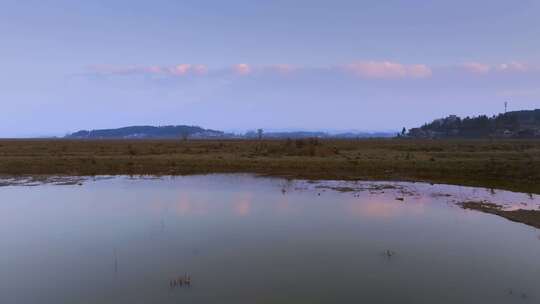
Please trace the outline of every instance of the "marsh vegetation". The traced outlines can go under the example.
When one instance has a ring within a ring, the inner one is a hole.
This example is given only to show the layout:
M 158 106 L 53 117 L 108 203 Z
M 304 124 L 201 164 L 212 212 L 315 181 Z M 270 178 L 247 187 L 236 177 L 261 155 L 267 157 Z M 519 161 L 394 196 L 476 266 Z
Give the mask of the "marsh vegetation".
M 68 175 L 72 176 L 129 174 L 176 175 L 214 173 L 236 173 L 241 172 L 293 178 L 359 180 L 363 179 L 425 181 L 507 189 L 523 192 L 540 193 L 540 140 L 502 140 L 498 141 L 480 140 L 399 140 L 395 139 L 351 140 L 298 139 L 294 140 L 72 140 L 0 140 L 0 175 L 8 176 L 29 175 Z

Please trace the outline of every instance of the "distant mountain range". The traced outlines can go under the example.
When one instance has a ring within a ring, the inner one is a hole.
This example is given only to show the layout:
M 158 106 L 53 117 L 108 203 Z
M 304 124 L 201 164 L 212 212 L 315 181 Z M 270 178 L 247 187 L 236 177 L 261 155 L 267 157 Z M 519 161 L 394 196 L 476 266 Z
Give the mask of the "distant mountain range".
M 509 112 L 490 117 L 484 115 L 463 118 L 453 115 L 427 123 L 420 127 L 411 129 L 407 132 L 403 132 L 397 136 L 416 138 L 540 138 L 540 109 Z M 83 130 L 67 135 L 66 138 L 79 139 L 179 139 L 213 139 L 217 138 L 228 139 L 258 139 L 260 134 L 256 131 L 249 131 L 244 134 L 236 134 L 194 126 L 178 125 L 176 126 L 132 126 L 113 129 Z M 262 131 L 262 137 L 268 139 L 293 138 L 379 138 L 395 137 L 395 133 L 383 132 L 356 132 L 334 133 L 315 131 L 292 131 L 266 132 Z
M 258 131 L 249 131 L 244 134 L 240 134 L 226 133 L 222 131 L 207 129 L 197 126 L 190 126 L 180 125 L 178 126 L 132 126 L 113 129 L 87 130 L 82 130 L 65 136 L 65 138 L 78 139 L 172 139 L 176 138 L 191 139 L 211 139 L 215 138 L 232 139 L 255 139 L 259 137 Z M 382 132 L 350 132 L 334 134 L 323 132 L 297 131 L 283 132 L 263 132 L 262 137 L 267 139 L 292 138 L 358 138 L 393 137 L 396 133 Z
M 395 136 L 395 132 L 355 132 L 333 133 L 318 131 L 281 131 L 279 132 L 264 132 L 263 137 L 269 139 L 280 139 L 289 138 L 293 139 L 302 138 L 382 138 L 391 137 Z M 241 137 L 248 138 L 257 138 L 258 134 L 253 131 L 249 131 Z
M 509 112 L 490 117 L 483 115 L 475 117 L 469 117 L 461 118 L 455 115 L 451 115 L 445 118 L 437 119 L 420 127 L 410 129 L 408 133 L 401 135 L 416 138 L 486 138 L 490 137 L 495 138 L 540 138 L 540 109 Z

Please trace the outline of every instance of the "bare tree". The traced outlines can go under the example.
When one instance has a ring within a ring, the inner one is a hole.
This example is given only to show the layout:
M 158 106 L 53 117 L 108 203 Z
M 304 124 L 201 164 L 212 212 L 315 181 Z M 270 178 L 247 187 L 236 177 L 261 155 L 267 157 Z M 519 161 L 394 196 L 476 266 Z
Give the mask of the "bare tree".
M 263 129 L 257 129 L 257 131 L 258 139 L 261 140 L 263 135 Z

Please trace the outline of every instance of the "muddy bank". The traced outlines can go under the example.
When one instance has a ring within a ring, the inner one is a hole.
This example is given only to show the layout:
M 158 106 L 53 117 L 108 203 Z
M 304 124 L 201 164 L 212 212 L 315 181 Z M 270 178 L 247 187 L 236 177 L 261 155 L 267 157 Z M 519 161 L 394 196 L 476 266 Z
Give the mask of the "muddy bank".
M 540 210 L 527 210 L 523 209 L 513 210 L 504 210 L 503 206 L 487 202 L 469 201 L 458 203 L 462 208 L 467 209 L 480 211 L 486 213 L 497 215 L 505 218 L 512 221 L 521 223 L 540 229 Z

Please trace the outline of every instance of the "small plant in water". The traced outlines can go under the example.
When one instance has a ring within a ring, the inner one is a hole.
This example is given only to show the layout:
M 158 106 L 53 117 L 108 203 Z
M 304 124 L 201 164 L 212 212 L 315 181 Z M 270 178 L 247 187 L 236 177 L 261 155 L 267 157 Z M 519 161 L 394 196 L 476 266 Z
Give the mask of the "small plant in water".
M 393 257 L 394 255 L 395 257 L 396 252 L 389 249 L 386 250 L 381 254 L 385 257 L 389 259 Z
M 176 278 L 169 280 L 169 287 L 171 288 L 184 287 L 191 287 L 191 275 L 185 274 L 183 275 L 185 276 L 180 276 Z

